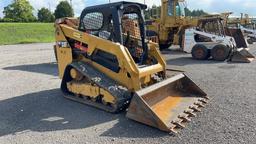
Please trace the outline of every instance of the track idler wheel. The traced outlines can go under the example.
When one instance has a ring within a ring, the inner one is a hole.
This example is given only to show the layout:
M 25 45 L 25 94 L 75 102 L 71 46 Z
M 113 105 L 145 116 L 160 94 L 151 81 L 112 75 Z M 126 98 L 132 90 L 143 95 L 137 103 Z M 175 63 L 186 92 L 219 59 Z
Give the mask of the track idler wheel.
M 70 70 L 70 75 L 74 80 L 81 81 L 83 79 L 83 75 L 79 72 L 73 68 L 73 69 Z

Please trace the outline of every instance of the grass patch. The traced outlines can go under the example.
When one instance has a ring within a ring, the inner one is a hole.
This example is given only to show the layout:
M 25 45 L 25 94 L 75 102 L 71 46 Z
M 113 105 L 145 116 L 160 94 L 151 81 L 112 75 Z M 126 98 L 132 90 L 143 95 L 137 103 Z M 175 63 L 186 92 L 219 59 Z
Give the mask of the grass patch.
M 0 23 L 0 45 L 14 44 L 29 43 L 39 43 L 54 42 L 54 31 L 55 31 L 53 23 Z

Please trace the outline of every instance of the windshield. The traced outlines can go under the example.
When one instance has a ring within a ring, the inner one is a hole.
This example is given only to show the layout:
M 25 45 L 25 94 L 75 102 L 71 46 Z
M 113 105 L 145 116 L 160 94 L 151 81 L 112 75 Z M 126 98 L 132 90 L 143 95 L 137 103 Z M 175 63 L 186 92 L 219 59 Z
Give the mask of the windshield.
M 185 6 L 184 2 L 178 2 L 176 6 L 176 16 L 185 16 Z
M 168 14 L 169 16 L 173 16 L 174 14 L 173 13 L 173 9 L 174 5 L 173 7 L 173 1 L 169 0 L 168 3 Z
M 122 34 L 123 40 L 123 44 L 129 51 L 135 62 L 140 64 L 144 63 L 145 58 L 147 55 L 147 46 L 145 43 L 145 37 L 144 20 L 142 16 L 143 15 L 140 10 L 136 7 L 129 6 L 131 7 L 125 7 L 121 20 Z
M 185 3 L 183 2 L 180 2 L 176 3 L 175 9 L 176 13 L 176 16 L 185 16 Z M 168 15 L 170 16 L 174 16 L 174 1 L 170 0 L 168 2 Z

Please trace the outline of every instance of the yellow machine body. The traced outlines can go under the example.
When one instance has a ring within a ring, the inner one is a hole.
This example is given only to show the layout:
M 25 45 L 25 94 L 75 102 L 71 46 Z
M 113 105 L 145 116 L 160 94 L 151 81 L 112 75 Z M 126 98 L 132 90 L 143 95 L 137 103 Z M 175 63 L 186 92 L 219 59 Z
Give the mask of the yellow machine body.
M 81 58 L 76 61 L 83 61 L 88 62 L 100 71 L 104 71 L 105 74 L 111 78 L 117 81 L 126 87 L 131 90 L 139 90 L 141 87 L 141 85 L 144 85 L 150 82 L 150 76 L 155 73 L 161 72 L 165 73 L 166 63 L 161 55 L 157 49 L 157 45 L 153 42 L 149 43 L 149 56 L 156 58 L 159 63 L 155 65 L 148 67 L 138 69 L 127 49 L 123 46 L 117 43 L 115 43 L 81 32 L 65 24 L 56 25 L 57 34 L 56 37 L 56 41 L 63 42 L 67 41 L 64 36 L 71 37 L 78 41 L 83 42 L 88 44 L 88 55 L 90 55 L 96 50 L 100 50 L 105 51 L 114 55 L 118 58 L 121 69 L 119 73 L 115 73 L 104 67 L 96 63 L 89 59 L 82 57 L 78 57 Z M 59 75 L 61 79 L 65 69 L 67 65 L 74 61 L 72 57 L 71 48 L 60 48 L 56 45 L 58 55 Z M 131 78 L 126 77 L 128 72 L 131 76 Z M 59 31 L 60 35 L 57 35 Z
M 229 16 L 233 14 L 233 12 L 225 12 L 220 14 L 225 18 L 227 24 L 239 24 L 244 26 L 249 25 L 254 26 L 254 24 L 252 20 L 249 16 L 248 14 L 241 13 L 241 17 L 239 18 L 230 18 Z
M 187 28 L 194 27 L 198 26 L 200 18 L 197 18 L 187 17 L 179 12 L 177 11 L 176 6 L 179 2 L 183 2 L 185 0 L 162 0 L 161 11 L 160 18 L 154 19 L 152 25 L 148 25 L 146 29 L 151 30 L 157 32 L 159 37 L 159 44 L 164 45 L 171 45 L 169 44 L 179 45 L 179 33 Z M 172 3 L 172 8 L 169 7 L 170 3 Z M 172 35 L 170 35 L 170 33 L 171 31 Z M 170 11 L 171 9 L 171 13 Z

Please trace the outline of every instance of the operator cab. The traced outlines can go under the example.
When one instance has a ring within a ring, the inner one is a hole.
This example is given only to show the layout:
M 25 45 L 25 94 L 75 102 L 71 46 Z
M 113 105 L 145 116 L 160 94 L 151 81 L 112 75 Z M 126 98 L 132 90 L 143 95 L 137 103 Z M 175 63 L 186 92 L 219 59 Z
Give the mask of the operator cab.
M 175 0 L 169 0 L 168 3 L 168 15 L 171 16 L 179 16 L 183 17 L 187 16 L 185 14 L 185 9 L 186 5 L 184 0 L 177 0 L 179 1 Z
M 118 3 L 113 3 L 96 6 L 89 7 L 84 9 L 81 15 L 80 20 L 79 30 L 104 39 L 119 43 L 125 46 L 129 51 L 134 60 L 138 64 L 143 64 L 147 58 L 147 54 L 148 48 L 147 43 L 145 39 L 144 17 L 143 11 L 148 7 L 142 4 L 129 2 L 116 2 Z
M 226 35 L 226 33 L 224 27 L 224 23 L 223 25 L 224 20 L 218 15 L 208 15 L 203 17 L 199 20 L 198 25 L 196 29 L 198 31 L 204 32 L 209 34 L 213 34 L 213 35 L 225 37 Z M 212 42 L 212 39 L 210 37 L 206 37 L 202 35 L 196 34 L 195 34 L 194 38 L 196 42 Z

